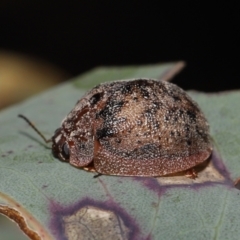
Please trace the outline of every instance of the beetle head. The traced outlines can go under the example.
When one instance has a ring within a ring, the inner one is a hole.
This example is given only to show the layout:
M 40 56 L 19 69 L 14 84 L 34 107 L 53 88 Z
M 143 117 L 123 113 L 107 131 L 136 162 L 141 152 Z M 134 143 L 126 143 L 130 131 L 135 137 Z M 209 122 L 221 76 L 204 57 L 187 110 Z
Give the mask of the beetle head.
M 58 128 L 55 132 L 54 136 L 52 138 L 52 152 L 54 156 L 54 157 L 58 158 L 63 161 L 67 161 L 68 162 L 70 157 L 70 153 L 69 146 L 68 142 L 67 142 L 65 137 L 62 133 L 62 128 Z
M 52 149 L 53 155 L 63 161 L 69 162 L 71 164 L 77 167 L 83 167 L 88 165 L 93 159 L 93 148 L 94 150 L 93 142 L 93 138 L 92 136 L 88 136 L 88 138 L 83 137 L 79 137 L 79 134 L 71 136 L 66 135 L 64 128 L 60 128 L 55 131 L 54 137 L 53 135 L 52 140 Z

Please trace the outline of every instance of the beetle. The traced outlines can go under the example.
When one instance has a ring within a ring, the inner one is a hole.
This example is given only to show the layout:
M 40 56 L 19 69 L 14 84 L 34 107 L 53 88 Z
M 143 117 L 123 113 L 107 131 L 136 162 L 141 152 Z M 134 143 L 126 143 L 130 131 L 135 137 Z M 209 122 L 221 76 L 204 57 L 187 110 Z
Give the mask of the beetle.
M 176 85 L 165 81 L 145 78 L 143 79 L 133 79 L 116 81 L 100 84 L 89 91 L 78 101 L 76 105 L 63 121 L 61 127 L 56 130 L 52 138 L 48 140 L 40 133 L 26 117 L 18 115 L 27 121 L 42 137 L 47 142 L 51 141 L 53 155 L 63 161 L 69 162 L 73 166 L 86 170 L 108 175 L 135 176 L 161 176 L 181 172 L 192 168 L 208 159 L 212 151 L 212 146 L 209 133 L 209 125 L 203 113 L 196 102 L 194 102 L 186 92 Z

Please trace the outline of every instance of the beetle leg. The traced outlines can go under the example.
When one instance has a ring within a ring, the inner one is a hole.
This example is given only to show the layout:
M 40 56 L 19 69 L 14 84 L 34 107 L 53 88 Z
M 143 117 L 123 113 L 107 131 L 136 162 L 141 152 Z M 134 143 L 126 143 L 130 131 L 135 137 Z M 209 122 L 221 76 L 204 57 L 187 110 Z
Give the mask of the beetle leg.
M 93 178 L 97 178 L 101 176 L 102 175 L 104 174 L 98 173 L 97 174 L 93 176 Z
M 90 172 L 96 172 L 96 171 L 94 167 L 95 166 L 85 166 L 87 167 L 82 167 L 83 170 Z
M 195 169 L 194 168 L 190 168 L 192 169 L 187 170 L 185 174 L 185 176 L 191 179 L 195 179 L 199 176 L 198 175 Z

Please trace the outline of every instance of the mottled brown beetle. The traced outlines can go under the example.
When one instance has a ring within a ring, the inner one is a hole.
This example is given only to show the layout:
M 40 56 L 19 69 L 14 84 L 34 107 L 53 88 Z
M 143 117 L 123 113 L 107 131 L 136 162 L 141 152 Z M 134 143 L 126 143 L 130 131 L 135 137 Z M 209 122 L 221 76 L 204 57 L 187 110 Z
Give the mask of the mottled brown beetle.
M 67 116 L 63 121 L 61 128 L 57 129 L 52 139 L 52 149 L 54 156 L 75 166 L 90 171 L 94 171 L 102 174 L 128 176 L 160 176 L 180 172 L 192 168 L 208 159 L 212 151 L 212 147 L 209 134 L 209 126 L 203 114 L 196 103 L 180 88 L 174 84 L 165 81 L 149 79 L 134 79 L 132 80 L 118 81 L 100 84 L 92 89 L 81 99 L 77 103 L 75 107 Z M 23 118 L 31 124 L 24 116 L 20 115 Z M 48 141 L 40 134 L 47 143 Z

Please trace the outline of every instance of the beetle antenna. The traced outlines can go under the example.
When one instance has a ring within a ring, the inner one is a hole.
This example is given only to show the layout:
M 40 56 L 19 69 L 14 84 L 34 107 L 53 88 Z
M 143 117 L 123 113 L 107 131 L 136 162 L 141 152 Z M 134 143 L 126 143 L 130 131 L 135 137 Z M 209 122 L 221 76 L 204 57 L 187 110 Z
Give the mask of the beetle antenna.
M 25 120 L 41 137 L 45 142 L 46 143 L 52 142 L 52 139 L 46 139 L 44 136 L 35 126 L 29 119 L 21 114 L 20 114 L 17 116 Z

